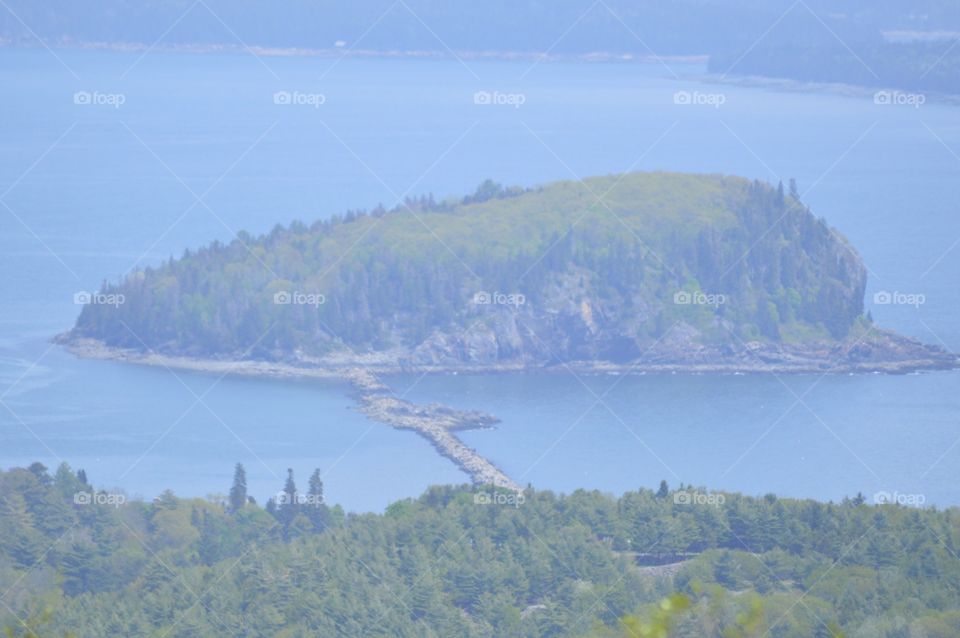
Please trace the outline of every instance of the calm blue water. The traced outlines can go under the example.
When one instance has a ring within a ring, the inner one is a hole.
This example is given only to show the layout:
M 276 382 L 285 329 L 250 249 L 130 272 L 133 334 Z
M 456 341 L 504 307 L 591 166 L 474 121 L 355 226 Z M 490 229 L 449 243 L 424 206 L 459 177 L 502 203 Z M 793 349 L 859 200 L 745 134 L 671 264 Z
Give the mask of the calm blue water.
M 252 491 L 261 500 L 281 487 L 285 468 L 294 467 L 303 483 L 314 466 L 323 468 L 329 497 L 353 509 L 379 509 L 432 483 L 461 482 L 466 478 L 423 440 L 364 420 L 336 384 L 260 382 L 76 360 L 46 342 L 70 326 L 78 310 L 71 299 L 136 265 L 148 265 L 237 231 L 267 232 L 276 222 L 307 221 L 359 206 L 392 205 L 401 194 L 463 194 L 487 177 L 522 185 L 634 169 L 724 172 L 772 180 L 796 177 L 810 207 L 840 229 L 861 252 L 871 272 L 869 299 L 875 291 L 898 291 L 925 295 L 921 307 L 869 305 L 877 322 L 931 342 L 960 350 L 960 110 L 928 103 L 919 109 L 874 105 L 871 99 L 709 85 L 677 78 L 660 65 L 268 58 L 0 49 L 0 467 L 40 460 L 53 467 L 61 458 L 102 484 L 150 497 L 168 486 L 183 495 L 201 495 L 228 490 L 234 461 L 247 465 Z M 955 478 L 960 467 L 960 375 L 793 377 L 575 377 L 564 373 L 543 376 L 471 376 L 393 380 L 398 392 L 498 414 L 505 421 L 497 431 L 470 432 L 463 437 L 514 476 L 543 488 L 591 487 L 617 492 L 665 479 L 754 492 L 830 498 L 860 492 L 923 493 L 933 503 L 960 504 Z M 476 90 L 524 94 L 521 107 L 474 104 Z M 673 104 L 676 91 L 725 94 L 722 107 Z M 323 94 L 323 106 L 274 104 L 273 93 Z M 74 93 L 123 94 L 121 106 L 74 104 Z M 682 79 L 703 71 L 696 66 L 672 65 Z

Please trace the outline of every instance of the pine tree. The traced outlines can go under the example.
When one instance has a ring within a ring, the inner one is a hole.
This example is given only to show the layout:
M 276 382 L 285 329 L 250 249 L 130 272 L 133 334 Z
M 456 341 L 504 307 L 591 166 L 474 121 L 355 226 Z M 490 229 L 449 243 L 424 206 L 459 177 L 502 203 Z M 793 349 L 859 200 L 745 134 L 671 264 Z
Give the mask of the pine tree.
M 298 494 L 294 479 L 294 474 L 292 469 L 288 468 L 288 474 L 283 491 L 281 502 L 278 503 L 277 518 L 285 527 L 289 525 L 295 517 L 299 509 Z
M 229 503 L 230 511 L 235 513 L 244 507 L 247 502 L 247 486 L 245 469 L 242 464 L 238 462 L 235 467 L 235 471 L 232 486 L 229 493 Z
M 316 468 L 309 479 L 308 493 L 310 497 L 310 505 L 317 506 L 323 504 L 323 484 L 319 468 Z
M 329 525 L 330 521 L 329 509 L 325 503 L 324 498 L 324 488 L 319 468 L 314 470 L 309 480 L 308 496 L 309 494 L 308 504 L 306 513 L 316 530 L 320 531 L 324 529 Z
M 43 464 L 39 462 L 34 462 L 27 468 L 37 479 L 41 485 L 46 486 L 51 483 L 51 477 L 49 476 L 47 467 Z
M 72 499 L 74 494 L 84 486 L 78 480 L 68 464 L 63 461 L 58 467 L 54 476 L 54 483 L 57 492 L 57 496 L 62 500 L 68 501 Z
M 658 491 L 657 490 L 656 497 L 659 499 L 664 499 L 668 496 L 669 492 L 669 486 L 665 480 L 661 480 Z

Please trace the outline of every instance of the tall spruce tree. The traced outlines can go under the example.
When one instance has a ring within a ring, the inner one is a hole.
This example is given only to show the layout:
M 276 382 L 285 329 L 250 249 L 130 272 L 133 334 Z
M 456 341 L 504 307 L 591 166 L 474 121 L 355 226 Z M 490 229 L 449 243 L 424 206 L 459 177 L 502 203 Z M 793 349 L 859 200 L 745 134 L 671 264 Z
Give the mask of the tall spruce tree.
M 309 500 L 310 505 L 318 506 L 324 503 L 323 493 L 324 488 L 323 485 L 320 469 L 317 467 L 311 475 L 309 481 L 308 493 L 311 498 Z
M 324 500 L 324 488 L 320 470 L 318 467 L 311 475 L 309 481 L 308 494 L 309 496 L 306 508 L 306 513 L 317 531 L 325 529 L 329 523 L 329 510 Z
M 661 499 L 665 499 L 669 494 L 669 488 L 668 484 L 666 480 L 661 480 L 658 490 L 656 494 L 656 498 Z
M 230 511 L 235 513 L 244 507 L 247 502 L 247 485 L 245 469 L 242 464 L 238 462 L 235 467 L 233 483 L 229 493 L 229 503 Z
M 294 473 L 292 468 L 288 468 L 288 473 L 287 477 L 277 510 L 277 518 L 284 526 L 288 526 L 296 516 L 299 510 L 298 494 L 294 478 Z

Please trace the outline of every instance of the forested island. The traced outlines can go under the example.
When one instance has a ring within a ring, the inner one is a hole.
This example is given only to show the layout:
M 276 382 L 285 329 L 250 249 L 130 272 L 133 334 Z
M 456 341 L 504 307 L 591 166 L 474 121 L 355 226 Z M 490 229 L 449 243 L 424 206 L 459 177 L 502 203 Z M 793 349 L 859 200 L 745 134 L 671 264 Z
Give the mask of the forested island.
M 519 494 L 490 487 L 433 487 L 419 498 L 395 502 L 382 514 L 353 515 L 326 504 L 318 471 L 299 492 L 293 470 L 264 508 L 247 494 L 244 468 L 238 464 L 229 493 L 204 499 L 178 497 L 167 491 L 151 501 L 131 500 L 121 491 L 94 488 L 94 478 L 65 464 L 52 471 L 38 463 L 0 472 L 0 622 L 9 636 L 163 636 L 191 638 L 219 636 L 541 637 L 604 638 L 635 636 L 793 638 L 854 636 L 950 638 L 960 633 L 960 535 L 956 510 L 921 509 L 893 504 L 870 506 L 861 495 L 833 503 L 712 492 L 688 486 L 640 489 L 615 497 L 584 490 L 565 495 L 528 488 Z
M 228 374 L 340 378 L 352 385 L 359 410 L 375 421 L 420 434 L 475 482 L 518 491 L 521 485 L 458 438 L 457 430 L 495 425 L 496 416 L 439 405 L 418 406 L 397 396 L 376 375 L 397 372 L 517 371 L 774 373 L 904 372 L 957 366 L 957 356 L 879 328 L 864 313 L 865 268 L 853 247 L 800 201 L 793 183 L 787 188 L 729 176 L 662 173 L 630 173 L 524 189 L 484 181 L 472 195 L 438 202 L 431 195 L 409 200 L 391 210 L 353 211 L 311 224 L 296 222 L 256 238 L 242 232 L 231 244 L 217 243 L 103 286 L 95 298 L 110 302 L 85 304 L 74 328 L 57 339 L 78 355 Z
M 865 269 L 853 246 L 800 202 L 795 190 L 730 176 L 665 173 L 635 173 L 548 184 L 537 188 L 506 188 L 487 180 L 470 196 L 437 202 L 432 196 L 409 200 L 391 210 L 353 211 L 308 225 L 298 221 L 257 238 L 241 232 L 230 244 L 216 243 L 102 286 L 99 297 L 123 302 L 85 304 L 74 328 L 59 339 L 80 354 L 140 360 L 266 362 L 307 370 L 423 371 L 580 369 L 584 370 L 845 372 L 850 371 L 903 371 L 956 366 L 956 356 L 879 329 L 864 311 Z

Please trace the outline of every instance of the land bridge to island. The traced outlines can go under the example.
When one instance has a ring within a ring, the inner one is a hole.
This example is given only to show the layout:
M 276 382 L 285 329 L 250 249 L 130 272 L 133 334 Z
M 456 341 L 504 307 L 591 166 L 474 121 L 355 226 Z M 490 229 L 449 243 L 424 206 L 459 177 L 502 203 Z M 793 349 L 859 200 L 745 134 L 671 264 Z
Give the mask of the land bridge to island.
M 495 417 L 478 411 L 461 411 L 439 404 L 417 405 L 399 398 L 368 369 L 350 369 L 345 376 L 355 388 L 361 411 L 370 418 L 396 428 L 413 430 L 431 442 L 438 452 L 452 461 L 472 478 L 475 484 L 495 486 L 520 491 L 521 487 L 490 461 L 462 442 L 455 434 L 456 430 L 490 427 L 499 421 Z

